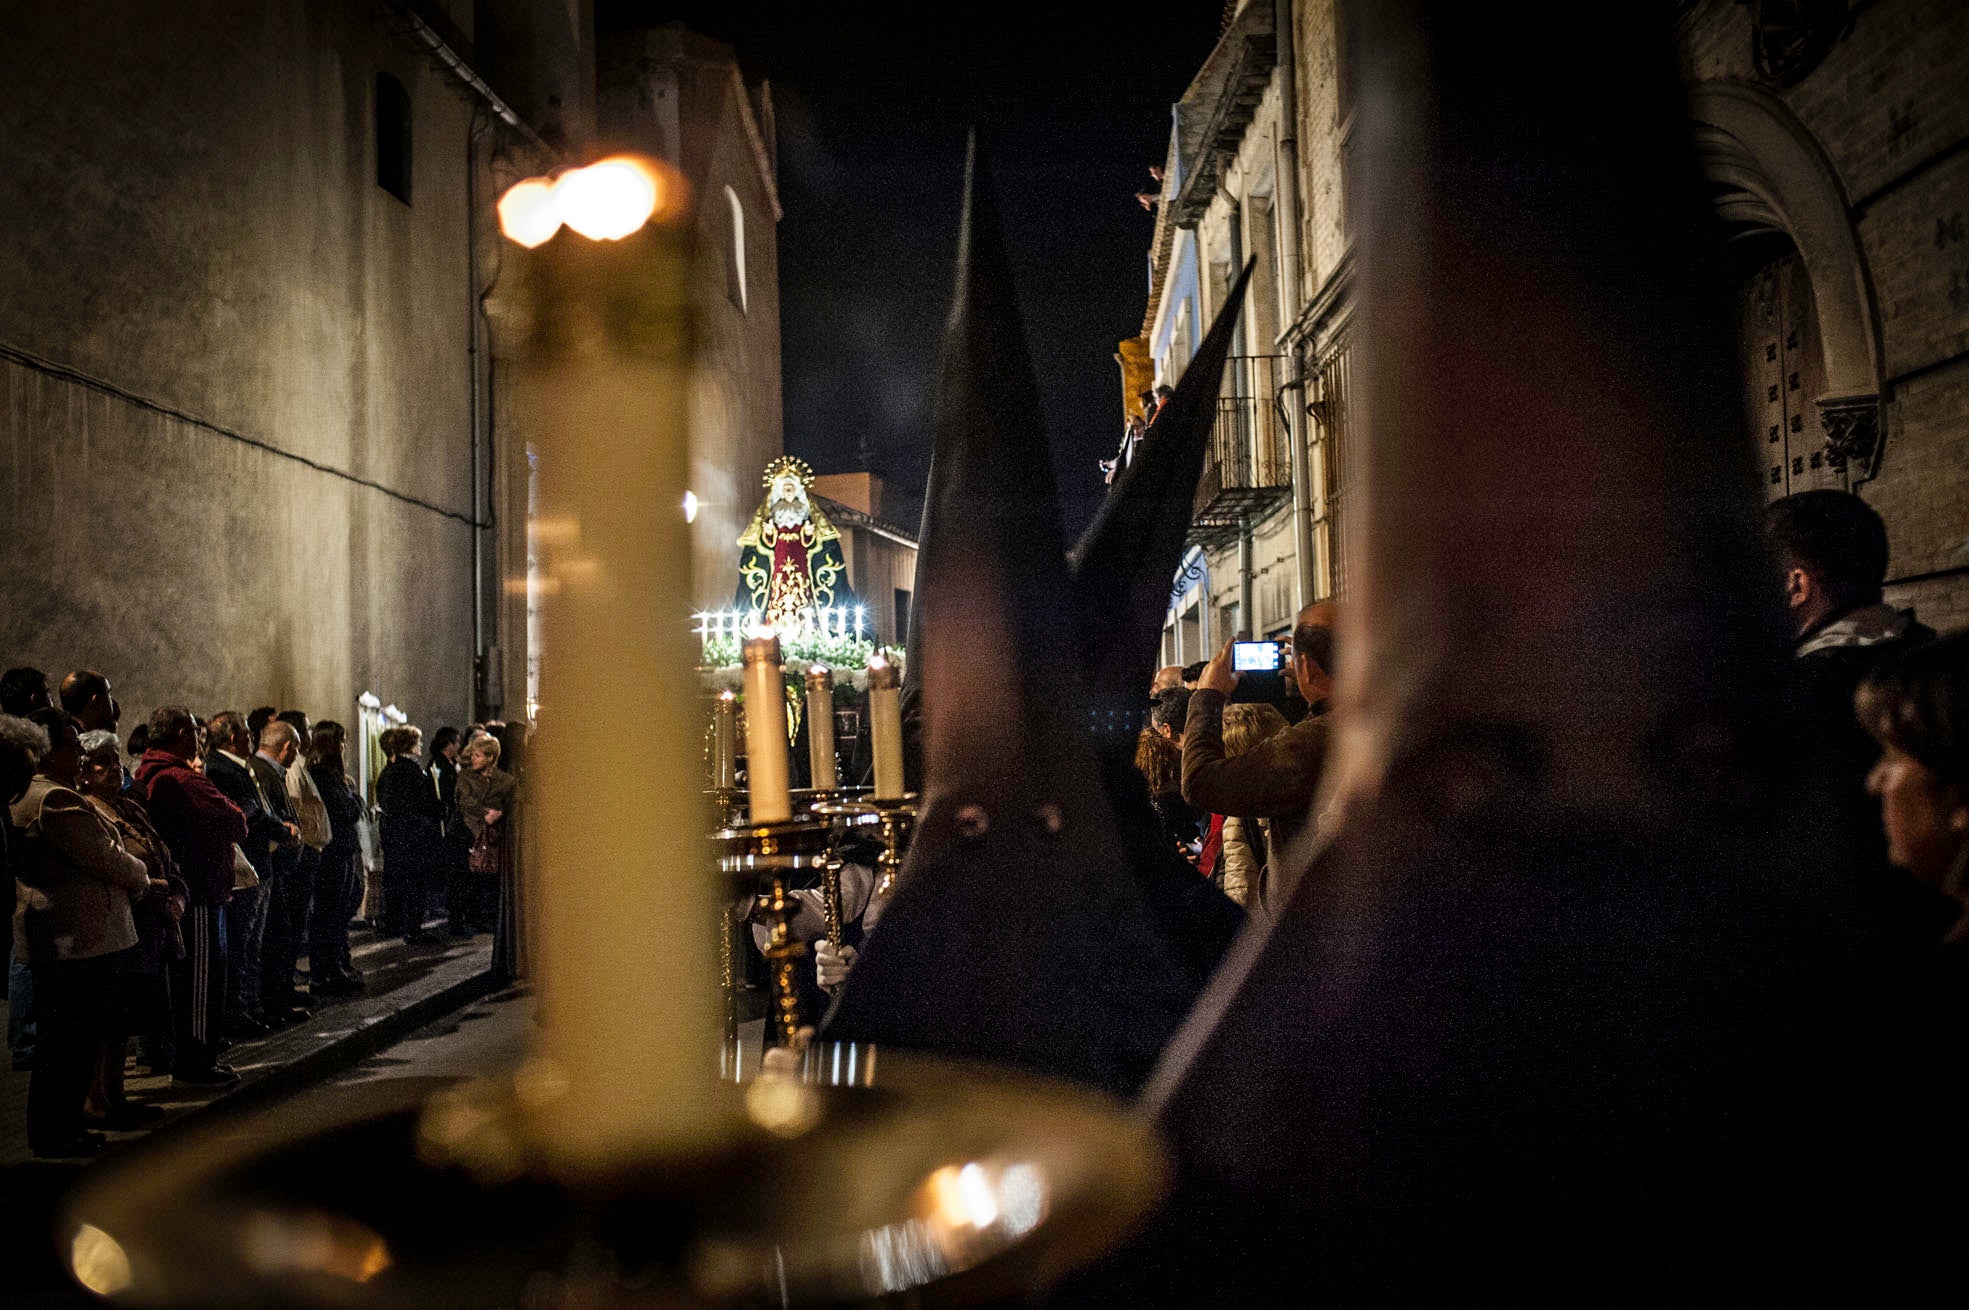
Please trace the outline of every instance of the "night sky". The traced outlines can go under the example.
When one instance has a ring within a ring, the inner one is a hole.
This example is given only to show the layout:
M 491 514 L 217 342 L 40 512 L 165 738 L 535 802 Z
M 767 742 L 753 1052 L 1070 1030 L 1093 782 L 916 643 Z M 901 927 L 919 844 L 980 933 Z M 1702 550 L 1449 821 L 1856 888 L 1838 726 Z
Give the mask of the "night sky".
M 602 0 L 598 23 L 679 21 L 736 46 L 747 79 L 771 78 L 777 114 L 783 219 L 779 228 L 786 446 L 825 472 L 863 467 L 862 457 L 898 491 L 919 495 L 927 464 L 934 355 L 951 294 L 965 131 L 976 121 L 991 153 L 1070 534 L 1090 518 L 1104 489 L 1095 461 L 1113 452 L 1122 428 L 1115 342 L 1140 331 L 1153 217 L 1133 197 L 1155 186 L 1147 170 L 1165 157 L 1171 109 L 1217 39 L 1223 7 L 1217 0 L 1121 5 L 1082 0 L 1042 6 L 873 3 L 642 3 Z M 885 512 L 913 528 L 913 499 Z

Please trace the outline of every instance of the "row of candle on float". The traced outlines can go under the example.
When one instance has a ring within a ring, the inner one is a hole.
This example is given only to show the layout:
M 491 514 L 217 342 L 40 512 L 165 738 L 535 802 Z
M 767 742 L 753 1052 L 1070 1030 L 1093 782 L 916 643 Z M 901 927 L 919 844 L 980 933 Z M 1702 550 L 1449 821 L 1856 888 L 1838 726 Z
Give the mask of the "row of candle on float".
M 783 718 L 768 708 L 784 704 L 785 688 L 778 634 L 769 630 L 754 630 L 741 647 L 747 703 L 748 812 L 751 823 L 777 822 L 791 817 L 788 741 Z M 874 800 L 900 800 L 904 794 L 899 687 L 895 667 L 878 654 L 868 662 L 869 711 L 875 768 Z M 832 673 L 818 665 L 805 675 L 811 786 L 818 790 L 833 790 L 839 786 L 835 745 Z M 714 708 L 714 786 L 727 789 L 735 785 L 736 725 L 733 692 L 722 692 Z

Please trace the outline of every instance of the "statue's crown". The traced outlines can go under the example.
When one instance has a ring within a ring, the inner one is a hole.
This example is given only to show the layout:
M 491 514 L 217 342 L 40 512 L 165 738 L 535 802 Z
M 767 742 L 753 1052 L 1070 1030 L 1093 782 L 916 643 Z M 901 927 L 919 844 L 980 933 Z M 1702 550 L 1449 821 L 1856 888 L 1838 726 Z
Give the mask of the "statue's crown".
M 808 463 L 799 457 L 787 455 L 777 458 L 766 465 L 761 480 L 761 486 L 769 488 L 779 477 L 789 474 L 796 477 L 804 487 L 811 484 L 815 476 L 814 470 Z

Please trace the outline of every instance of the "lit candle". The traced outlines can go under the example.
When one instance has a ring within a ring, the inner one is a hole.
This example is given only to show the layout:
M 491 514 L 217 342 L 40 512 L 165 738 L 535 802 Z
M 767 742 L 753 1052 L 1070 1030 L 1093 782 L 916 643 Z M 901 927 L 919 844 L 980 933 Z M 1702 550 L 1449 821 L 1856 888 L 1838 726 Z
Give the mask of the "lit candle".
M 754 628 L 742 645 L 746 702 L 746 736 L 748 751 L 748 818 L 753 824 L 783 821 L 791 817 L 785 694 L 777 634 L 772 629 Z
M 896 669 L 884 657 L 877 655 L 868 660 L 867 678 L 874 761 L 874 800 L 900 800 L 905 794 L 899 689 Z
M 650 924 L 711 924 L 717 909 L 707 843 L 678 837 L 708 830 L 701 769 L 703 724 L 688 678 L 695 661 L 689 630 L 671 617 L 690 608 L 691 531 L 679 515 L 649 511 L 682 498 L 689 464 L 691 269 L 687 231 L 659 224 L 617 243 L 563 233 L 524 257 L 515 250 L 502 349 L 514 355 L 519 428 L 540 446 L 542 516 L 570 525 L 564 537 L 542 544 L 545 590 L 541 701 L 551 707 L 610 706 L 609 714 L 561 714 L 539 738 L 524 811 L 536 845 L 527 867 L 544 1085 L 560 1090 L 528 1125 L 561 1173 L 579 1176 L 616 1171 L 633 1161 L 712 1148 L 730 1132 L 716 1081 L 721 1032 L 716 943 L 708 931 L 650 932 Z M 637 725 L 637 767 L 623 768 L 619 724 Z
M 714 741 L 713 786 L 720 789 L 731 789 L 735 784 L 736 731 L 735 696 L 729 689 L 721 692 L 714 705 Z
M 832 790 L 838 787 L 833 704 L 833 685 L 831 672 L 824 666 L 813 666 L 805 677 L 811 784 L 815 789 Z

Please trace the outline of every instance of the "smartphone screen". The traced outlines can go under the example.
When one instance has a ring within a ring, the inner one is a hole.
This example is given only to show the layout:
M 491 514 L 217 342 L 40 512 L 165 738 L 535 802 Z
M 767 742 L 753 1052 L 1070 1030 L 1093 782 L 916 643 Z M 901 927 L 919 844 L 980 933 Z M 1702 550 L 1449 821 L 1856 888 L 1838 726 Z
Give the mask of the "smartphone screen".
M 1233 670 L 1239 672 L 1275 672 L 1281 667 L 1281 646 L 1275 642 L 1238 642 L 1233 645 Z

